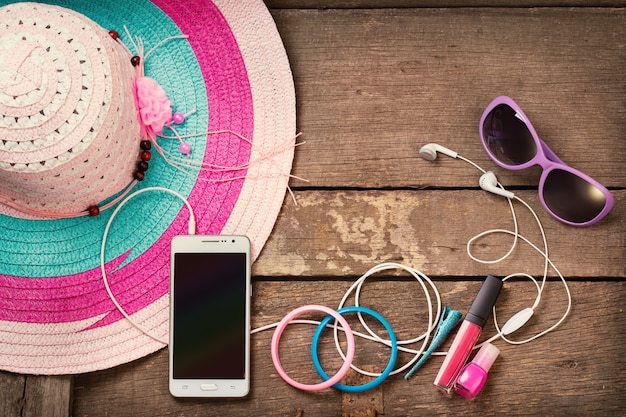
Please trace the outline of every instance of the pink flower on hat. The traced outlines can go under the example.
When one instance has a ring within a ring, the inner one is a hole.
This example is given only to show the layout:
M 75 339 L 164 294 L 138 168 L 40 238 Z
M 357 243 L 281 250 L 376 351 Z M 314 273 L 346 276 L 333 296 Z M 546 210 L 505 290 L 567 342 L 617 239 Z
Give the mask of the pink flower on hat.
M 140 76 L 135 80 L 137 104 L 140 120 L 143 126 L 158 135 L 162 134 L 163 126 L 172 119 L 172 103 L 168 98 L 162 87 L 152 78 L 145 76 Z

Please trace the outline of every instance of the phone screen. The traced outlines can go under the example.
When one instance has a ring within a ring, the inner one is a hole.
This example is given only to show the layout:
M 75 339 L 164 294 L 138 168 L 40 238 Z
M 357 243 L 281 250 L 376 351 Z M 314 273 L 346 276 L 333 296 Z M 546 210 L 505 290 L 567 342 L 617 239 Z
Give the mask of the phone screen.
M 247 253 L 175 253 L 173 271 L 173 350 L 172 375 L 174 379 L 229 380 L 246 378 L 246 351 L 247 333 L 246 313 L 247 291 Z

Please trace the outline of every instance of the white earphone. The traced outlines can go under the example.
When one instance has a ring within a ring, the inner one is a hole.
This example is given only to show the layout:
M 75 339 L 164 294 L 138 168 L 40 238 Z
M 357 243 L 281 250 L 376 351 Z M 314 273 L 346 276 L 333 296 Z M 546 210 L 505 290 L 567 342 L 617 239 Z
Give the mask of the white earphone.
M 514 198 L 514 193 L 506 190 L 499 184 L 495 175 L 492 171 L 487 171 L 486 173 L 482 174 L 479 180 L 479 185 L 483 190 L 499 195 L 503 196 L 507 198 Z
M 434 143 L 430 143 L 421 147 L 419 151 L 419 155 L 424 159 L 430 161 L 434 161 L 437 157 L 437 152 L 439 152 L 449 156 L 453 158 L 457 158 L 458 154 L 451 150 L 440 145 Z
M 529 205 L 511 192 L 506 190 L 499 184 L 495 175 L 492 171 L 487 171 L 472 161 L 447 148 L 435 143 L 429 143 L 420 148 L 419 155 L 426 160 L 435 161 L 438 152 L 442 153 L 456 159 L 460 159 L 470 164 L 482 172 L 478 185 L 484 190 L 507 198 L 512 211 L 515 227 L 514 231 L 499 229 L 486 231 L 470 239 L 467 244 L 467 254 L 475 261 L 486 264 L 496 263 L 502 261 L 512 253 L 518 239 L 523 240 L 541 254 L 545 259 L 544 275 L 541 285 L 530 275 L 523 273 L 512 274 L 502 279 L 505 281 L 515 276 L 521 276 L 531 279 L 537 287 L 538 295 L 533 306 L 522 310 L 515 314 L 500 328 L 497 322 L 494 306 L 494 320 L 498 334 L 486 342 L 490 342 L 500 337 L 509 343 L 516 344 L 521 344 L 529 342 L 553 330 L 561 324 L 569 314 L 571 307 L 571 295 L 566 281 L 560 272 L 548 257 L 548 249 L 544 231 L 540 221 L 536 214 Z M 549 264 L 559 276 L 566 290 L 568 301 L 566 310 L 561 318 L 549 328 L 525 340 L 517 342 L 507 339 L 507 335 L 517 330 L 527 323 L 533 315 L 535 309 L 539 303 L 547 277 L 547 270 Z M 471 251 L 471 245 L 478 239 L 491 233 L 504 233 L 513 235 L 516 239 L 506 255 L 494 261 L 488 261 L 476 258 Z M 512 203 L 513 198 L 523 204 L 533 215 L 540 229 L 543 238 L 544 250 L 540 249 L 526 238 L 518 233 L 517 220 Z
M 430 143 L 421 147 L 418 154 L 424 159 L 430 161 L 436 160 L 438 152 L 451 157 L 455 159 L 460 158 L 471 164 L 483 172 L 483 174 L 479 180 L 479 185 L 483 190 L 509 198 L 514 198 L 514 193 L 507 191 L 499 184 L 495 175 L 492 171 L 485 171 L 474 163 L 464 158 L 460 157 L 458 153 L 454 151 L 435 143 Z

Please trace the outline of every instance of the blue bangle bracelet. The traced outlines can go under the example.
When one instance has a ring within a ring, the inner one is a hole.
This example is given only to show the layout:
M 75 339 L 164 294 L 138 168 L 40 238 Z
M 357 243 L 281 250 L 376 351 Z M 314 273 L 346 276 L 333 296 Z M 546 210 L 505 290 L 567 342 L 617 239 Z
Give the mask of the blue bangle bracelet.
M 389 375 L 395 365 L 398 353 L 398 349 L 397 340 L 392 328 L 388 321 L 381 315 L 375 311 L 365 307 L 359 306 L 349 306 L 337 310 L 338 314 L 353 313 L 362 313 L 373 317 L 379 321 L 385 328 L 388 334 L 391 345 L 391 352 L 389 362 L 387 366 L 381 374 L 381 375 L 368 383 L 355 386 L 337 383 L 332 386 L 346 392 L 364 392 L 377 386 L 383 382 Z M 321 366 L 318 356 L 318 346 L 319 338 L 323 330 L 330 322 L 334 318 L 331 316 L 327 316 L 322 321 L 317 328 L 312 339 L 312 359 L 315 367 L 319 375 L 327 381 L 330 377 L 324 371 Z

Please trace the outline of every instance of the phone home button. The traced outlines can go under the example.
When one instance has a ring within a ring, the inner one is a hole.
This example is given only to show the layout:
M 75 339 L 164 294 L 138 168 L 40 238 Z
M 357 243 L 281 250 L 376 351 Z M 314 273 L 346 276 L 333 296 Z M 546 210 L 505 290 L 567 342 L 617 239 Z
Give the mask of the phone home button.
M 216 391 L 218 388 L 219 387 L 215 384 L 202 384 L 201 383 L 200 388 L 202 391 Z

